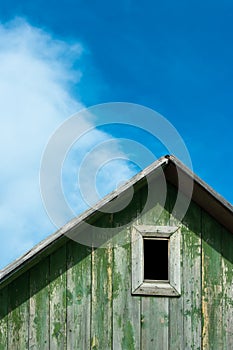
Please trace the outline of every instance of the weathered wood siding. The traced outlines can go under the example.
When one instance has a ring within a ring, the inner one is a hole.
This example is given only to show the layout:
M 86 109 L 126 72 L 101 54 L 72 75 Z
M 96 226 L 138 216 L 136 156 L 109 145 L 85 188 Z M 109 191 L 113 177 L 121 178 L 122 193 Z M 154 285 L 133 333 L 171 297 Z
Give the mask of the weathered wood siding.
M 181 248 L 181 297 L 131 296 L 131 256 L 130 233 L 132 225 L 130 217 L 140 210 L 146 195 L 141 191 L 127 211 L 107 218 L 110 224 L 116 227 L 128 221 L 128 226 L 119 232 L 105 248 L 95 249 L 70 241 L 5 287 L 0 290 L 0 350 L 51 349 L 85 350 L 90 349 L 106 350 L 110 349 L 119 350 L 166 350 L 233 349 L 233 236 L 219 225 L 215 220 L 204 212 L 195 203 L 191 204 L 181 226 L 182 237 Z M 175 225 L 180 224 L 170 213 L 174 203 L 176 195 L 174 188 L 169 187 L 168 200 L 159 221 L 155 222 L 161 205 L 157 202 L 144 216 L 136 220 L 137 224 Z

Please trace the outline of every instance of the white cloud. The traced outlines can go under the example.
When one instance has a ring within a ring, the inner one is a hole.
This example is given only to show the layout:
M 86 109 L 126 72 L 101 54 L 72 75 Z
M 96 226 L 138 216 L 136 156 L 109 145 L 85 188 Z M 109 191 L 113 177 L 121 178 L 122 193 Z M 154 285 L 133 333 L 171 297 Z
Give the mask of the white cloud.
M 80 59 L 83 50 L 81 44 L 70 45 L 62 41 L 54 40 L 51 35 L 37 28 L 31 26 L 22 19 L 17 19 L 10 23 L 0 25 L 0 107 L 1 141 L 0 155 L 1 161 L 1 171 L 0 175 L 1 183 L 0 235 L 1 239 L 0 258 L 2 266 L 29 248 L 37 241 L 53 229 L 44 213 L 40 197 L 38 175 L 41 156 L 48 138 L 55 128 L 68 116 L 80 108 L 81 104 L 74 100 L 68 92 L 71 83 L 79 83 L 81 72 L 72 68 L 73 63 Z
M 49 137 L 60 123 L 83 106 L 80 102 L 75 100 L 69 91 L 81 80 L 82 72 L 73 67 L 82 57 L 83 49 L 81 43 L 68 43 L 54 38 L 43 30 L 33 27 L 22 19 L 17 19 L 12 22 L 0 25 L 0 106 L 1 146 L 0 150 L 1 168 L 0 178 L 1 182 L 0 192 L 1 196 L 0 223 L 0 237 L 1 241 L 0 254 L 0 268 L 5 265 L 24 252 L 55 229 L 49 220 L 42 205 L 39 187 L 39 170 L 42 153 Z M 94 140 L 99 140 L 107 138 L 107 134 L 95 130 Z M 132 172 L 124 163 L 121 170 L 125 178 L 131 176 Z M 71 178 L 80 163 L 80 155 L 75 163 L 70 164 L 74 168 L 71 172 Z M 87 150 L 93 139 L 87 139 L 82 149 L 82 155 Z M 116 182 L 121 179 L 120 164 L 115 172 Z M 79 201 L 78 212 L 84 208 L 83 203 Z M 73 190 L 74 186 L 69 184 L 69 190 Z M 72 198 L 72 192 L 67 196 Z

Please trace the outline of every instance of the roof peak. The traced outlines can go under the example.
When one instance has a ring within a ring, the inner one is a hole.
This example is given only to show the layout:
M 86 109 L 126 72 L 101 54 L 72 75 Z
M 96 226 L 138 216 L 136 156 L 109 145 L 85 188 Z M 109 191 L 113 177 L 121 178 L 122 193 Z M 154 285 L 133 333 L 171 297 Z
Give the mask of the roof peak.
M 101 209 L 120 195 L 124 194 L 129 188 L 143 181 L 147 176 L 153 176 L 158 169 L 162 168 L 164 172 L 167 181 L 178 188 L 179 181 L 177 174 L 178 170 L 182 175 L 182 189 L 185 194 L 185 188 L 189 186 L 191 180 L 193 184 L 192 200 L 212 216 L 223 226 L 230 232 L 233 233 L 233 206 L 189 169 L 177 158 L 173 155 L 165 155 L 157 160 L 137 174 L 119 188 L 113 191 L 98 202 L 97 204 L 69 222 L 53 234 L 48 237 L 38 244 L 33 248 L 0 271 L 0 287 L 17 276 L 19 271 L 27 269 L 35 264 L 40 256 L 49 252 L 54 247 L 62 243 L 65 239 L 69 239 L 65 236 L 69 231 L 80 226 L 85 221 L 96 214 L 96 213 L 101 211 Z

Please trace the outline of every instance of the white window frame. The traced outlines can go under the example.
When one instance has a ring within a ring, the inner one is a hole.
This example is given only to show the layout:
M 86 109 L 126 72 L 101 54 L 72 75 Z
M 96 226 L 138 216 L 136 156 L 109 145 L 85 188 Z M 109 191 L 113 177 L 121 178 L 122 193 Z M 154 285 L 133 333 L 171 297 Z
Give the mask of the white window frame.
M 132 258 L 132 294 L 139 295 L 176 296 L 180 296 L 181 292 L 180 269 L 181 269 L 180 258 L 181 235 L 179 227 L 175 226 L 163 226 L 141 225 L 137 225 L 132 228 L 131 244 Z M 143 244 L 144 238 L 151 239 L 168 239 L 168 281 L 146 280 L 144 278 L 144 249 Z

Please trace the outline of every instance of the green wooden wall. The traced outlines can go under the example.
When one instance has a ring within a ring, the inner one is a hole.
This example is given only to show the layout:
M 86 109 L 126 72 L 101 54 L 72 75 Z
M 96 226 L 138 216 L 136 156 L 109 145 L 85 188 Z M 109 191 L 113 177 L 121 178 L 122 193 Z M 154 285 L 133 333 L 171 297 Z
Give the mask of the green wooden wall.
M 92 249 L 70 240 L 45 259 L 0 290 L 0 350 L 32 349 L 39 350 L 74 349 L 127 350 L 133 349 L 162 350 L 233 349 L 233 236 L 216 223 L 213 218 L 201 210 L 195 203 L 192 203 L 182 223 L 181 268 L 182 293 L 180 297 L 131 296 L 131 277 L 130 224 L 118 233 L 105 248 Z M 170 215 L 175 199 L 175 190 L 170 186 L 167 203 L 159 222 L 155 222 L 160 205 L 156 203 L 137 223 L 162 225 L 168 222 L 172 225 L 177 223 L 176 218 Z M 99 226 L 104 225 L 103 220 L 109 220 L 113 226 L 118 226 L 129 221 L 141 207 L 146 196 L 141 189 L 127 211 L 113 216 L 100 219 Z

